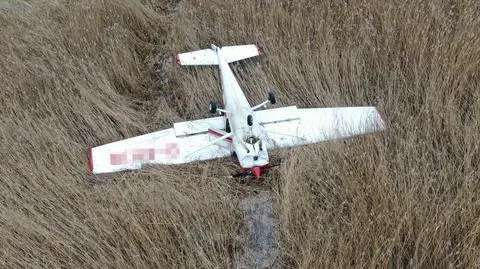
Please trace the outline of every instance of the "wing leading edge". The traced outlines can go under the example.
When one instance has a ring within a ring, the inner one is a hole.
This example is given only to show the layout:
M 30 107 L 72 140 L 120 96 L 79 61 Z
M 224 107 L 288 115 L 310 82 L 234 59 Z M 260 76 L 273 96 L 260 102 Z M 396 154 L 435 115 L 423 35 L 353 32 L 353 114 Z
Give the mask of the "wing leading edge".
M 191 130 L 189 133 L 184 127 L 181 131 L 173 128 L 163 130 L 127 139 L 92 148 L 91 153 L 89 167 L 94 174 L 115 172 L 120 171 L 138 169 L 147 164 L 161 164 L 166 165 L 187 163 L 197 161 L 206 160 L 230 156 L 232 153 L 230 145 L 227 140 L 219 141 L 215 144 L 207 145 L 216 139 L 203 130 Z M 224 120 L 220 117 L 215 118 L 205 119 L 206 122 L 218 123 Z M 185 121 L 184 126 L 199 126 Z M 203 123 L 199 121 L 195 123 Z
M 350 107 L 328 108 L 315 108 L 299 109 L 293 110 L 290 106 L 288 115 L 281 119 L 269 120 L 267 117 L 262 124 L 268 137 L 267 142 L 269 148 L 292 147 L 316 143 L 328 140 L 339 139 L 370 133 L 382 130 L 385 128 L 383 120 L 375 107 Z M 282 114 L 280 113 L 268 113 L 268 110 L 264 110 L 262 115 L 275 114 Z

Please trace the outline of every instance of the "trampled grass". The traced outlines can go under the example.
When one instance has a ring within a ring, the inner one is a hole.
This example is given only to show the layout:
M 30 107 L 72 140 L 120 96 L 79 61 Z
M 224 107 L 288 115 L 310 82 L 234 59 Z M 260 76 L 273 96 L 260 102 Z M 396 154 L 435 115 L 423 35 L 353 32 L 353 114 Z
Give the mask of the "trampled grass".
M 2 1 L 0 8 L 0 132 L 0 264 L 5 267 L 184 268 L 227 268 L 233 266 L 234 253 L 240 251 L 246 239 L 242 213 L 238 206 L 242 198 L 261 189 L 272 190 L 280 229 L 280 250 L 277 265 L 282 268 L 337 268 L 366 267 L 393 268 L 475 268 L 480 266 L 480 190 L 479 177 L 480 143 L 478 139 L 480 123 L 480 4 L 476 1 L 249 1 L 226 1 L 81 0 L 77 1 Z M 167 127 L 173 122 L 206 116 L 210 99 L 221 100 L 217 70 L 213 68 L 181 68 L 174 65 L 173 54 L 208 47 L 210 43 L 224 45 L 257 43 L 265 47 L 264 57 L 232 65 L 251 104 L 263 101 L 269 88 L 276 91 L 279 105 L 318 106 L 373 105 L 381 111 L 388 130 L 373 135 L 270 153 L 282 164 L 269 173 L 263 183 L 242 185 L 227 178 L 238 170 L 234 158 L 176 167 L 150 167 L 136 172 L 93 178 L 87 167 L 89 144 L 98 145 Z

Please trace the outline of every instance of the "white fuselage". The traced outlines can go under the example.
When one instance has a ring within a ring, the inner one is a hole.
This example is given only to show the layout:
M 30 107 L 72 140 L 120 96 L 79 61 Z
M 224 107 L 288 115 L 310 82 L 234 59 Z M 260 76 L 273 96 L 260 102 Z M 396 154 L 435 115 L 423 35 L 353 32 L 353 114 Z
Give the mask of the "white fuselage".
M 222 55 L 221 49 L 217 47 L 212 48 L 217 52 L 218 62 L 220 72 L 224 105 L 227 112 L 225 116 L 228 119 L 231 131 L 233 134 L 232 139 L 233 149 L 236 154 L 240 164 L 244 168 L 261 167 L 267 165 L 269 162 L 267 150 L 264 141 L 260 140 L 264 137 L 262 134 L 263 130 L 259 123 L 255 120 L 253 110 L 247 100 L 227 62 Z M 247 119 L 251 114 L 251 127 L 248 123 Z

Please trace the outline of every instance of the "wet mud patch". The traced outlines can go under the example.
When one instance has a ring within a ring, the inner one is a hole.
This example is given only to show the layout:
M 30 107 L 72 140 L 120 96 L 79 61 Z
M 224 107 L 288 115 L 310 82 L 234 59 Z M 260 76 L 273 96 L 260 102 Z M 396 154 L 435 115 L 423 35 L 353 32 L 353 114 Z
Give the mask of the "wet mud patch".
M 279 248 L 278 237 L 278 221 L 275 217 L 274 210 L 272 204 L 272 194 L 268 190 L 257 194 L 245 197 L 240 203 L 240 207 L 244 214 L 245 225 L 247 229 L 246 241 L 243 250 L 235 255 L 235 268 L 272 268 L 276 263 Z

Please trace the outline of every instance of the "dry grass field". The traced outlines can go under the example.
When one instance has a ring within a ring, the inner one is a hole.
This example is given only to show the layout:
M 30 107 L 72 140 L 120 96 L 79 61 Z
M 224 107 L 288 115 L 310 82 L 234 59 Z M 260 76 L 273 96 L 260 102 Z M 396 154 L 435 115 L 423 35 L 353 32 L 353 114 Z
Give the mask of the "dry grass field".
M 277 268 L 480 268 L 480 1 L 408 0 L 337 1 L 211 0 L 96 0 L 0 1 L 0 268 L 230 268 L 235 264 L 233 258 L 246 242 L 245 224 L 239 204 L 242 198 L 266 189 L 272 193 L 276 215 L 279 221 L 279 256 L 276 263 Z M 270 152 L 280 166 L 269 172 L 263 182 L 240 184 L 227 177 L 238 171 L 234 158 L 173 167 L 153 166 L 139 171 L 94 178 L 87 168 L 89 144 L 98 145 L 168 127 L 174 122 L 208 115 L 208 102 L 212 99 L 221 100 L 217 70 L 213 68 L 183 68 L 174 65 L 174 53 L 206 48 L 211 43 L 223 45 L 256 43 L 265 47 L 265 57 L 231 65 L 251 104 L 262 101 L 270 88 L 276 91 L 279 105 L 318 106 L 375 105 L 381 111 L 388 129 L 382 133 L 291 150 Z

